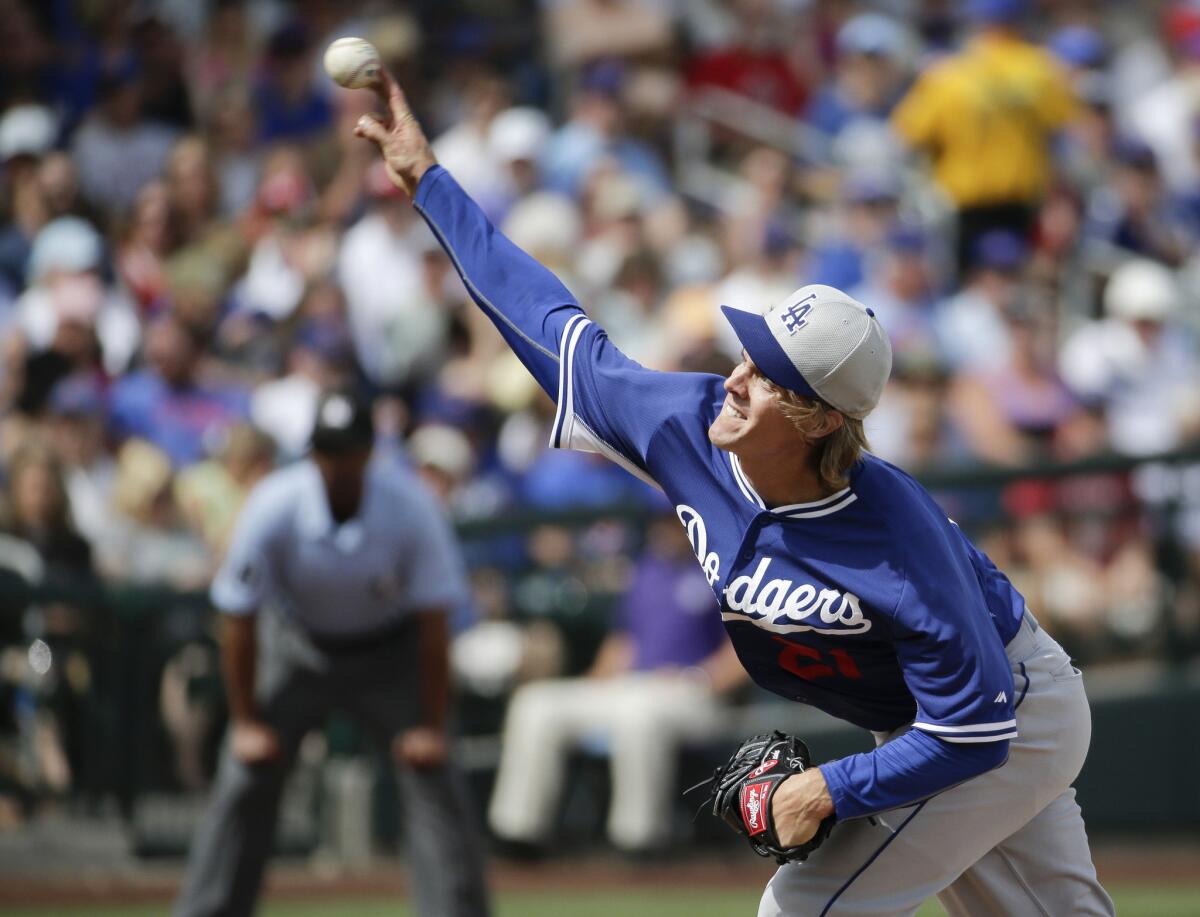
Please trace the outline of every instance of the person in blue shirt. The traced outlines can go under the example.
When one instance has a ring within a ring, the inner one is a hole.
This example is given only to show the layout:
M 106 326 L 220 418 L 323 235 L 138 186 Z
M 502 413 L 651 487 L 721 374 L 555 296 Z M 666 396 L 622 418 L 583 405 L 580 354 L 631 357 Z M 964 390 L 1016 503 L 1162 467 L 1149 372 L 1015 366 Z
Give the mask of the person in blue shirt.
M 769 815 L 784 846 L 804 843 L 827 816 L 837 819 L 832 835 L 806 862 L 781 866 L 762 895 L 759 915 L 913 914 L 925 899 L 936 894 L 952 915 L 995 913 L 1112 914 L 1112 903 L 1096 879 L 1082 819 L 1071 785 L 1082 766 L 1090 738 L 1090 713 L 1080 674 L 1058 645 L 1041 629 L 1016 590 L 908 474 L 868 453 L 861 420 L 874 408 L 890 372 L 891 348 L 874 312 L 831 286 L 805 286 L 762 315 L 724 309 L 745 350 L 731 375 L 649 372 L 620 353 L 555 277 L 502 236 L 434 157 L 397 84 L 385 73 L 379 85 L 388 113 L 360 118 L 355 132 L 379 146 L 393 181 L 405 189 L 447 252 L 469 291 L 557 405 L 550 446 L 600 452 L 665 491 L 687 533 L 739 659 L 758 685 L 873 732 L 878 746 L 790 777 L 776 792 Z
M 144 438 L 165 452 L 177 468 L 201 461 L 226 432 L 249 415 L 249 394 L 246 390 L 202 381 L 200 369 L 204 354 L 203 341 L 175 316 L 169 314 L 157 318 L 147 330 L 145 348 L 146 366 L 123 377 L 114 384 L 110 395 L 108 423 L 111 432 L 120 440 L 135 437 Z

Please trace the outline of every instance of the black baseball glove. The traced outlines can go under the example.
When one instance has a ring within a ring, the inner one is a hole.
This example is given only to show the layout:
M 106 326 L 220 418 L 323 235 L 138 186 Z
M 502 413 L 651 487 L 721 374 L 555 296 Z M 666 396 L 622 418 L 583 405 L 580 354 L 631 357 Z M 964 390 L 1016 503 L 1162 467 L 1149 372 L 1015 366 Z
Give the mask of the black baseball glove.
M 828 838 L 834 820 L 832 816 L 823 820 L 814 836 L 802 845 L 782 847 L 773 822 L 771 800 L 778 786 L 790 776 L 808 770 L 812 765 L 807 745 L 799 739 L 776 730 L 769 734 L 757 735 L 744 741 L 728 762 L 717 769 L 711 781 L 710 801 L 713 812 L 746 838 L 755 852 L 764 857 L 773 856 L 781 865 L 790 861 L 803 861 Z

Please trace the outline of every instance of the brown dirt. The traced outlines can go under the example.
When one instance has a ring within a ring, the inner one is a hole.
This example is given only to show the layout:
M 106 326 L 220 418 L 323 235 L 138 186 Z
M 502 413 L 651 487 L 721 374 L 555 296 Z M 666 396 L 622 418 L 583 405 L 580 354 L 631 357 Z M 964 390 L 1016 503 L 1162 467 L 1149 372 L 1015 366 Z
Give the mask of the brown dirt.
M 631 863 L 601 857 L 518 866 L 497 863 L 492 870 L 492 885 L 499 891 L 532 891 L 585 888 L 686 886 L 691 887 L 760 887 L 770 878 L 772 864 L 733 851 L 726 857 L 705 856 L 678 863 Z M 0 910 L 6 905 L 67 904 L 167 901 L 173 896 L 180 876 L 179 864 L 150 865 L 134 873 L 118 875 L 56 875 L 39 877 L 5 877 L 0 883 Z M 1195 882 L 1200 875 L 1200 845 L 1190 843 L 1138 844 L 1096 844 L 1095 857 L 1101 880 L 1108 882 Z M 370 897 L 404 893 L 405 883 L 401 870 L 386 862 L 358 874 L 297 864 L 280 862 L 272 871 L 267 886 L 276 900 L 355 895 Z

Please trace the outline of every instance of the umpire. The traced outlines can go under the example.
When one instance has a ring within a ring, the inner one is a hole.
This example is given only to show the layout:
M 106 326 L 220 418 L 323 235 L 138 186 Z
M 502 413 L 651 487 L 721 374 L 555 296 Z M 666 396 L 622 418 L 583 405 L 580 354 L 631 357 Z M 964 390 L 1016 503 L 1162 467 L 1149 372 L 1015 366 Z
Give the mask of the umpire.
M 251 915 L 272 844 L 281 791 L 301 739 L 336 707 L 349 713 L 397 762 L 409 850 L 409 871 L 418 912 L 426 917 L 476 917 L 489 913 L 480 842 L 457 778 L 448 763 L 446 721 L 449 696 L 447 611 L 464 597 L 465 576 L 450 529 L 433 499 L 407 470 L 373 455 L 373 428 L 368 407 L 346 394 L 334 391 L 321 397 L 313 434 L 311 458 L 272 473 L 252 491 L 240 516 L 226 558 L 213 583 L 210 597 L 222 616 L 222 651 L 232 723 L 209 807 L 193 841 L 186 879 L 175 909 L 179 917 Z M 259 653 L 258 610 L 266 609 L 263 645 Z

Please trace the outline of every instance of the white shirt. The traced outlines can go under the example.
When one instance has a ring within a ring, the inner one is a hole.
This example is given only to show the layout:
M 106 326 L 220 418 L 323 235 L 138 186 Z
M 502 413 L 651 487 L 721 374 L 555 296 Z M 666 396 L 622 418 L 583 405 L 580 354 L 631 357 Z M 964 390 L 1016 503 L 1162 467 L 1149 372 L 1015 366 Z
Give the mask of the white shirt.
M 1068 339 L 1060 354 L 1060 372 L 1066 384 L 1082 398 L 1103 402 L 1111 446 L 1122 454 L 1145 455 L 1167 451 L 1179 445 L 1184 418 L 1196 414 L 1200 397 L 1200 357 L 1193 338 L 1181 327 L 1168 325 L 1149 343 L 1129 324 L 1113 319 L 1085 324 Z
M 404 381 L 415 364 L 438 354 L 443 344 L 446 327 L 446 315 L 425 293 L 422 265 L 407 235 L 394 233 L 382 214 L 374 213 L 365 216 L 346 232 L 337 267 L 338 278 L 345 292 L 351 333 L 359 363 L 372 381 L 383 385 Z

